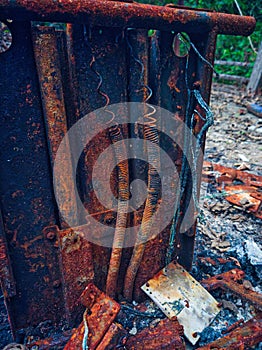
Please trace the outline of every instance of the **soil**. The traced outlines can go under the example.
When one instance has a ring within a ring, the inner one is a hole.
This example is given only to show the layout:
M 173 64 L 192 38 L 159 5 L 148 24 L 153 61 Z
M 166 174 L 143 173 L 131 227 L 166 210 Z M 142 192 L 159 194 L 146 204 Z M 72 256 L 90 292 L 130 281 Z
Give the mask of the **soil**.
M 203 182 L 201 188 L 201 212 L 198 223 L 195 253 L 195 260 L 192 273 L 198 280 L 220 273 L 225 272 L 233 268 L 239 268 L 246 272 L 246 280 L 250 281 L 253 288 L 258 292 L 262 292 L 262 220 L 255 217 L 242 209 L 237 208 L 226 201 L 221 193 L 211 185 Z M 261 104 L 261 99 L 253 99 L 240 89 L 234 86 L 213 84 L 211 104 L 215 119 L 214 125 L 209 129 L 206 140 L 205 155 L 205 160 L 226 166 L 241 169 L 262 176 L 262 119 L 247 112 L 246 105 L 251 102 Z M 219 302 L 223 303 L 223 308 L 214 322 L 204 331 L 198 344 L 202 346 L 222 336 L 221 331 L 241 318 L 246 321 L 253 317 L 255 313 L 254 307 L 229 293 L 218 292 L 213 294 Z M 262 343 L 254 348 L 262 350 Z M 218 262 L 220 258 L 224 259 L 224 263 Z M 213 259 L 211 263 L 207 258 Z M 188 345 L 188 349 L 193 348 Z
M 250 287 L 261 293 L 262 287 L 261 283 L 262 271 L 262 242 L 261 238 L 262 228 L 262 220 L 256 218 L 251 214 L 228 203 L 218 191 L 210 184 L 203 183 L 201 193 L 201 213 L 198 224 L 194 262 L 192 273 L 197 280 L 201 280 L 215 274 L 221 273 L 237 267 L 245 271 L 247 280 L 252 284 L 245 282 Z M 205 158 L 209 161 L 232 167 L 241 168 L 258 175 L 262 175 L 262 119 L 247 112 L 246 106 L 247 102 L 262 102 L 257 99 L 255 100 L 248 96 L 240 89 L 233 86 L 214 84 L 212 93 L 211 106 L 215 116 L 215 123 L 210 129 L 207 136 Z M 213 324 L 202 333 L 200 342 L 194 348 L 187 343 L 187 349 L 194 349 L 222 336 L 222 331 L 233 323 L 242 318 L 246 321 L 255 316 L 255 310 L 253 306 L 242 301 L 237 297 L 228 293 L 217 292 L 213 294 L 218 301 L 222 302 L 223 308 Z M 2 298 L 0 298 L 0 348 L 12 341 Z M 256 349 L 262 349 L 262 345 L 258 345 Z

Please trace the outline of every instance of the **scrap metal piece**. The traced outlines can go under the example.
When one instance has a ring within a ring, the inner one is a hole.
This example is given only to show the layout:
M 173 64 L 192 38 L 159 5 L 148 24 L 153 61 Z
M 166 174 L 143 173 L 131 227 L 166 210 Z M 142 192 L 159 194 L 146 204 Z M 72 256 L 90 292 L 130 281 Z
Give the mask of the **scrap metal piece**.
M 183 325 L 185 335 L 192 344 L 195 344 L 200 338 L 199 334 L 210 324 L 220 311 L 217 301 L 180 265 L 176 263 L 170 263 L 169 265 L 159 272 L 156 276 L 141 287 L 144 292 L 158 305 L 165 315 L 169 318 L 176 316 L 180 324 Z
M 221 191 L 223 190 L 226 192 L 225 199 L 229 202 L 250 212 L 255 216 L 262 219 L 262 211 L 261 207 L 262 201 L 262 193 L 258 191 L 256 187 L 239 185 L 234 186 L 230 185 L 226 185 L 224 188 L 220 186 L 217 188 Z
M 254 318 L 245 323 L 240 327 L 236 329 L 231 332 L 226 336 L 215 341 L 209 344 L 199 348 L 197 350 L 225 349 L 230 350 L 243 350 L 256 345 L 257 344 L 262 341 L 262 320 L 261 315 L 256 318 Z
M 257 309 L 262 310 L 262 294 L 258 293 L 255 291 L 246 288 L 242 281 L 245 277 L 245 273 L 238 269 L 233 269 L 229 271 L 204 280 L 200 283 L 209 291 L 214 290 L 220 288 L 224 290 L 230 291 L 238 296 L 242 299 L 246 300 L 253 304 Z
M 105 343 L 108 342 L 110 343 L 110 339 L 115 339 L 116 335 L 116 329 L 111 328 L 110 333 L 106 336 L 115 318 L 120 310 L 120 305 L 101 291 L 91 282 L 86 288 L 82 295 L 80 299 L 84 306 L 86 306 L 89 312 L 85 313 L 86 321 L 89 330 L 88 335 L 88 349 L 91 350 L 96 349 L 100 343 L 106 335 Z M 85 330 L 85 326 L 83 321 L 78 328 L 72 336 L 65 348 L 65 350 L 82 349 L 82 344 L 84 336 Z M 120 330 L 119 326 L 117 330 Z
M 226 193 L 224 198 L 229 202 L 250 212 L 255 216 L 262 219 L 262 194 L 261 190 L 262 186 L 262 176 L 260 176 L 239 170 L 227 167 L 221 166 L 223 165 L 208 162 L 204 162 L 202 178 L 205 181 L 214 181 L 220 185 L 217 189 Z M 237 183 L 241 182 L 241 184 Z
M 175 317 L 171 320 L 167 318 L 162 320 L 155 326 L 151 326 L 144 329 L 134 336 L 132 336 L 127 340 L 126 345 L 127 350 L 139 350 L 148 349 L 153 350 L 164 349 L 168 349 L 185 350 L 185 344 L 183 338 L 183 327 L 180 325 Z
M 82 322 L 79 327 L 75 330 L 69 341 L 64 348 L 64 350 L 78 350 L 82 349 L 82 345 L 85 329 L 84 322 Z
M 118 323 L 112 323 L 110 327 L 104 337 L 100 343 L 97 347 L 96 350 L 111 350 L 116 349 L 118 345 L 120 347 L 122 340 L 126 339 L 127 333 L 127 331 Z

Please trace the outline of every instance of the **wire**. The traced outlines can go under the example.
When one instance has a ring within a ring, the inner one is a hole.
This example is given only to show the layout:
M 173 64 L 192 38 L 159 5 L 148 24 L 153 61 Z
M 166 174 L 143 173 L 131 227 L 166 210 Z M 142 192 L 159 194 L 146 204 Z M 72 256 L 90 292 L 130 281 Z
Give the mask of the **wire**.
M 250 36 L 248 36 L 248 39 L 251 47 L 254 52 L 255 53 L 257 54 L 258 53 L 255 48 L 252 40 Z M 240 5 L 239 5 L 237 0 L 234 0 L 234 2 L 238 10 L 240 15 L 243 16 L 243 13 L 240 7 Z
M 88 340 L 89 330 L 86 317 L 87 316 L 87 312 L 88 310 L 86 309 L 83 315 L 84 330 L 85 328 L 82 344 L 82 350 L 88 350 L 89 348 L 88 344 Z

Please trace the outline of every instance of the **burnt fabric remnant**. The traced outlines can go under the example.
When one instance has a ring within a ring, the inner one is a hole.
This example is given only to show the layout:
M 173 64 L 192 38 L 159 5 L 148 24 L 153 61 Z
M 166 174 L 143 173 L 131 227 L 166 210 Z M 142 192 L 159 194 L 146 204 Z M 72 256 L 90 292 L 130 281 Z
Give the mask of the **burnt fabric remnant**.
M 142 286 L 173 260 L 189 271 L 192 265 L 196 227 L 195 223 L 199 210 L 198 201 L 206 130 L 214 123 L 209 104 L 215 47 L 218 34 L 250 36 L 255 26 L 255 20 L 251 17 L 238 16 L 182 7 L 145 5 L 130 1 L 52 0 L 33 1 L 19 0 L 0 0 L 0 19 L 10 30 L 12 42 L 5 52 L 0 53 L 0 114 L 2 146 L 0 156 L 0 203 L 1 207 L 0 238 L 0 278 L 13 336 L 16 341 L 27 343 L 27 347 L 42 349 L 63 347 L 67 342 L 66 349 L 167 348 L 167 341 L 173 349 L 184 349 L 183 330 L 176 319 L 167 320 L 159 310 L 150 311 Z M 84 130 L 78 130 L 81 137 L 67 138 L 71 130 L 87 117 L 90 130 L 97 110 L 106 116 L 97 135 L 85 143 Z M 169 182 L 161 150 L 170 158 L 179 176 L 170 186 L 169 196 L 163 200 L 163 186 Z M 143 182 L 146 195 L 137 207 L 131 205 L 133 180 Z M 151 234 L 161 223 L 161 217 L 154 221 L 154 216 L 165 202 L 172 215 L 156 235 Z M 92 175 L 100 156 L 107 149 L 105 164 L 115 164 L 112 170 L 103 165 L 98 169 L 100 180 L 95 183 Z M 125 315 L 146 320 L 137 331 L 136 326 L 125 325 Z M 159 112 L 161 108 L 172 116 L 171 120 L 181 126 L 174 131 L 167 118 Z M 97 188 L 105 198 L 109 187 L 113 195 L 104 206 L 97 192 Z M 135 156 L 134 147 L 141 142 L 145 160 Z M 261 306 L 260 297 L 254 291 L 248 300 Z M 61 177 L 57 178 L 55 173 L 57 158 L 60 162 Z M 236 287 L 231 283 L 220 284 L 219 288 L 232 288 L 235 293 Z M 77 160 L 71 153 L 84 144 Z M 63 203 L 57 201 L 57 186 L 63 195 Z M 249 195 L 259 201 L 257 191 L 251 191 Z M 119 123 L 117 117 L 124 114 L 125 122 Z M 138 110 L 141 122 L 132 118 Z M 132 235 L 128 234 L 133 226 L 137 228 Z M 65 153 L 58 154 L 62 144 Z M 255 212 L 259 218 L 261 206 Z M 233 196 L 229 187 L 228 199 Z M 144 108 L 136 110 L 137 103 Z M 177 140 L 171 139 L 174 132 Z M 135 308 L 132 301 L 139 304 Z

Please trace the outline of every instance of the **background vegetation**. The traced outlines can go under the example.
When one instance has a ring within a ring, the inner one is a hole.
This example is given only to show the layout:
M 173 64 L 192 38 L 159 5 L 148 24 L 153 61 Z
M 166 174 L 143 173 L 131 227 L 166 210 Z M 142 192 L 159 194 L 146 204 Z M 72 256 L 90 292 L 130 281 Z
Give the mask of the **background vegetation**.
M 216 55 L 216 59 L 223 60 L 245 62 L 253 63 L 256 58 L 256 54 L 251 47 L 248 38 L 239 36 L 233 36 L 219 35 L 218 37 Z M 254 33 L 251 35 L 251 39 L 254 45 L 255 50 L 258 51 L 259 46 L 262 39 L 261 37 L 262 31 L 262 11 L 261 0 L 237 0 L 238 3 L 244 15 L 256 17 L 257 25 Z M 189 6 L 199 8 L 213 9 L 220 12 L 235 14 L 239 14 L 239 13 L 234 0 L 184 0 L 183 2 L 185 6 Z M 216 70 L 221 73 L 224 73 L 237 75 L 241 75 L 245 77 L 250 77 L 252 68 L 221 66 L 216 66 Z M 178 4 L 178 0 L 138 0 L 138 2 L 160 5 L 164 5 L 170 3 Z

